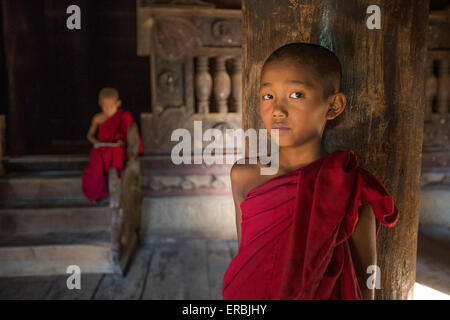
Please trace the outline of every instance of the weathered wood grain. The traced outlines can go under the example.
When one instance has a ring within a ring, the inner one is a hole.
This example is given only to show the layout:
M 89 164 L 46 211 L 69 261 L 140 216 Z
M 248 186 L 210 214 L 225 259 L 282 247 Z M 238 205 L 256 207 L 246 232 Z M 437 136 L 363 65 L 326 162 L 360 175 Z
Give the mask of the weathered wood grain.
M 37 277 L 33 276 L 31 277 L 12 277 L 6 278 L 0 277 L 0 300 L 41 300 L 45 298 L 51 290 L 55 276 L 41 276 Z
M 61 232 L 84 232 L 104 230 L 109 230 L 111 223 L 111 213 L 109 207 L 92 207 L 82 206 L 80 207 L 30 208 L 0 208 L 0 231 L 4 234 Z
M 184 283 L 184 294 L 183 299 L 190 300 L 204 300 L 209 298 L 208 281 L 208 269 L 207 252 L 206 241 L 202 239 L 193 239 L 184 241 L 183 246 L 180 248 L 182 257 L 181 264 L 182 262 L 182 280 Z
M 144 300 L 182 300 L 184 297 L 184 283 L 182 274 L 181 253 L 179 244 L 164 244 L 155 248 L 146 282 L 146 286 L 142 298 Z
M 4 235 L 0 237 L 0 276 L 4 277 L 46 275 L 65 274 L 68 266 L 73 265 L 78 265 L 81 269 L 83 273 L 105 273 L 112 272 L 111 245 L 109 242 L 109 232 L 103 232 L 81 233 L 68 233 L 28 234 L 9 236 Z
M 136 300 L 140 299 L 143 293 L 144 287 L 154 248 L 150 247 L 146 247 L 142 248 L 138 248 L 136 254 L 132 260 L 130 268 L 126 275 L 123 279 L 119 279 L 113 275 L 105 275 L 101 282 L 97 291 L 94 297 L 97 300 Z
M 68 289 L 67 285 L 67 281 L 69 274 L 65 275 L 55 276 L 49 291 L 44 300 L 91 300 L 100 282 L 104 276 L 102 273 L 88 274 L 83 274 L 82 272 L 80 281 L 81 287 L 80 289 Z

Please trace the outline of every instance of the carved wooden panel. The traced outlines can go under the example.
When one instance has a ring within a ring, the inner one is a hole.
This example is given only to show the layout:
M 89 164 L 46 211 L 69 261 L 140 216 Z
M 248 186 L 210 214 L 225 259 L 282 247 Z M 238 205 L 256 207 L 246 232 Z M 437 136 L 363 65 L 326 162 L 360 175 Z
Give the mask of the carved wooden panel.
M 192 132 L 194 119 L 203 121 L 203 131 L 223 122 L 230 128 L 241 128 L 242 92 L 241 10 L 232 10 L 216 9 L 209 4 L 201 1 L 147 1 L 138 1 L 138 55 L 149 56 L 150 60 L 151 104 L 149 112 L 141 114 L 141 125 L 143 137 L 144 154 L 169 154 L 175 143 L 170 141 L 171 133 L 177 128 L 186 128 Z
M 428 42 L 428 49 L 426 62 L 425 89 L 425 95 L 426 99 L 424 108 L 425 116 L 423 144 L 422 164 L 423 168 L 439 167 L 448 167 L 450 164 L 450 142 L 449 138 L 450 134 L 450 77 L 449 73 L 450 55 L 450 33 L 447 31 L 450 27 L 450 6 L 445 10 L 430 12 Z

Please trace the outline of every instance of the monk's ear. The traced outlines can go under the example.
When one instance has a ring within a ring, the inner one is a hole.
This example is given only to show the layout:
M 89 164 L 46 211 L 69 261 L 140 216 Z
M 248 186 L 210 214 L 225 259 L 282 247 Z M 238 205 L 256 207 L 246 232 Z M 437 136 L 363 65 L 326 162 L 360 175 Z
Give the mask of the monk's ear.
M 119 99 L 117 102 L 117 107 L 121 107 L 122 105 L 122 100 Z
M 331 120 L 335 118 L 341 114 L 344 110 L 346 105 L 346 95 L 340 92 L 337 92 L 330 96 L 328 100 L 329 102 L 329 109 L 327 113 L 327 120 Z

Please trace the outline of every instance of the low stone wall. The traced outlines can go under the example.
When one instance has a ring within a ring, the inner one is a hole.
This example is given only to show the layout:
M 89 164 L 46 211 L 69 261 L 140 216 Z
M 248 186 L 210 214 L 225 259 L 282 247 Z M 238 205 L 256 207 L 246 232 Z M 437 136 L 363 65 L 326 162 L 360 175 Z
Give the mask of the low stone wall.
M 149 243 L 158 238 L 200 238 L 223 239 L 236 239 L 235 213 L 233 200 L 231 195 L 202 195 L 200 196 L 178 196 L 156 197 L 148 197 L 144 198 L 142 208 L 141 227 L 140 236 L 143 243 Z

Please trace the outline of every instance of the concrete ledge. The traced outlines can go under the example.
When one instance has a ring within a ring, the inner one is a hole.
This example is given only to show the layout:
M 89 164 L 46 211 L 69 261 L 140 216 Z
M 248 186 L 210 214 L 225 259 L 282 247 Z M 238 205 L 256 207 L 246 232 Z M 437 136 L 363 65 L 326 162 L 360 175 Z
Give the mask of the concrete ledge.
M 222 195 L 215 195 L 213 196 L 196 196 L 186 197 L 178 196 L 151 198 L 144 198 L 142 208 L 142 212 L 140 236 L 143 243 L 147 243 L 152 241 L 152 239 L 164 237 L 177 239 L 182 238 L 236 239 L 235 211 L 232 196 Z

